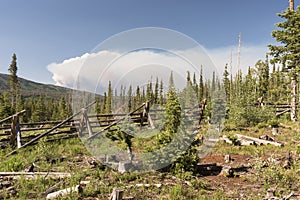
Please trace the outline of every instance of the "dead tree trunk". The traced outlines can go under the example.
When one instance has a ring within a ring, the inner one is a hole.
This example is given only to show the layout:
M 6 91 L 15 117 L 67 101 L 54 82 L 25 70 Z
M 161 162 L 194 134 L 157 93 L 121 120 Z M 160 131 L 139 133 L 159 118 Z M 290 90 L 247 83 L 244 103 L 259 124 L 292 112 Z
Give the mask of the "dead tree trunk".
M 291 121 L 295 122 L 296 120 L 297 122 L 296 107 L 296 83 L 295 78 L 292 77 L 291 82 L 291 98 L 292 96 L 291 101 Z
M 292 11 L 294 11 L 294 0 L 289 0 L 289 9 Z

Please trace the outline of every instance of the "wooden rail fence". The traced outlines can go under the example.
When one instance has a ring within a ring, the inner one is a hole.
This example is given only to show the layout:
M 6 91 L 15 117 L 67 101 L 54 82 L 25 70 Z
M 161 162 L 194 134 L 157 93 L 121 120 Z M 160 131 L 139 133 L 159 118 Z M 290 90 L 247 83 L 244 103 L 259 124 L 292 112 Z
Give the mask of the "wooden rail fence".
M 76 137 L 88 134 L 88 139 L 92 139 L 105 131 L 115 131 L 114 126 L 129 117 L 132 122 L 141 126 L 148 126 L 152 128 L 155 128 L 154 120 L 156 120 L 158 114 L 164 111 L 164 109 L 152 109 L 150 112 L 150 101 L 147 101 L 131 112 L 127 114 L 126 113 L 106 114 L 98 114 L 88 115 L 88 109 L 96 102 L 93 102 L 80 110 L 79 112 L 73 114 L 73 115 L 62 121 L 50 121 L 26 123 L 19 123 L 19 116 L 23 114 L 26 110 L 21 111 L 0 121 L 0 139 L 0 148 L 9 145 L 15 149 L 6 156 L 8 156 L 17 152 L 17 150 L 33 144 L 37 144 L 38 140 L 46 136 L 49 136 L 46 141 L 51 141 Z M 202 103 L 190 108 L 185 109 L 186 113 L 190 115 L 195 120 L 202 121 L 203 113 L 206 103 L 206 99 Z M 46 131 L 41 134 L 40 131 Z M 6 122 L 11 121 L 11 124 Z

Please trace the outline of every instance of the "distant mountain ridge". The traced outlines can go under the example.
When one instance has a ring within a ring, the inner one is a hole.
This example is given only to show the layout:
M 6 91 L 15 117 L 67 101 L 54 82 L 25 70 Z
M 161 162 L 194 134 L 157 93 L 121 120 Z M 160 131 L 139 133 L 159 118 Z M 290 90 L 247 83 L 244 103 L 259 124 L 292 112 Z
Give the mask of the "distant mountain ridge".
M 21 94 L 25 97 L 36 96 L 42 95 L 54 97 L 58 97 L 65 96 L 72 93 L 71 89 L 53 85 L 49 84 L 45 84 L 39 83 L 21 78 L 19 76 L 20 90 Z M 9 75 L 7 74 L 1 74 L 0 72 L 0 93 L 4 92 L 9 90 Z

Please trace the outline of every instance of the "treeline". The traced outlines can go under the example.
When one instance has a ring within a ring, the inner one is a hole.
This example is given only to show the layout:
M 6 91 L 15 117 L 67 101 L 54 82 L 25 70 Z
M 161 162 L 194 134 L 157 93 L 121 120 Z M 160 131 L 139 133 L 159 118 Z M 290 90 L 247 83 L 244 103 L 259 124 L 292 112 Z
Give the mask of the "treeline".
M 166 102 L 166 95 L 168 86 L 175 83 L 165 83 L 157 78 L 156 78 L 154 82 L 149 82 L 145 87 L 137 86 L 134 89 L 131 85 L 127 86 L 121 85 L 120 89 L 113 89 L 110 81 L 108 84 L 107 90 L 102 97 L 98 96 L 96 99 L 96 111 L 98 114 L 113 113 L 128 113 L 136 109 L 148 100 L 151 105 L 164 106 Z M 198 78 L 195 73 L 191 74 L 188 70 L 187 72 L 185 88 L 181 91 L 177 91 L 180 102 L 182 107 L 189 107 L 194 106 L 202 102 L 204 98 L 209 100 L 211 95 L 211 91 L 222 88 L 222 84 L 218 77 L 213 73 L 212 81 L 208 79 L 204 81 L 202 70 L 202 65 Z M 179 86 L 175 86 L 176 88 Z
M 71 98 L 68 96 L 64 97 L 60 97 L 59 99 L 47 96 L 34 96 L 26 98 L 20 95 L 17 98 L 15 107 L 12 107 L 11 100 L 8 93 L 6 91 L 0 95 L 0 120 L 24 109 L 27 111 L 24 114 L 20 115 L 20 120 L 23 122 L 32 122 L 49 121 L 60 120 L 64 119 L 72 114 L 71 102 Z

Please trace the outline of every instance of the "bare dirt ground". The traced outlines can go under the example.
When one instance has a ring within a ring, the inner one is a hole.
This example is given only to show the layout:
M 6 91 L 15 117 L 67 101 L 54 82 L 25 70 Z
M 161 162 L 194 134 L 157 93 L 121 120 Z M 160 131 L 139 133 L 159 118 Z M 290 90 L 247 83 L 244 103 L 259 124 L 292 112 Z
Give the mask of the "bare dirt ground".
M 266 155 L 259 157 L 248 155 L 230 155 L 231 159 L 230 163 L 226 163 L 224 159 L 224 155 L 217 154 L 219 155 L 209 155 L 201 159 L 200 166 L 204 166 L 201 172 L 203 175 L 202 179 L 206 180 L 209 185 L 211 185 L 214 190 L 219 189 L 225 193 L 227 198 L 232 199 L 251 199 L 251 197 L 259 199 L 265 198 L 266 194 L 265 182 L 264 177 L 260 177 L 260 175 L 255 172 L 255 164 L 258 162 L 262 163 L 261 168 L 268 168 L 270 163 L 283 166 L 286 155 L 278 155 L 274 156 Z M 230 167 L 234 173 L 234 177 L 228 177 L 222 173 L 222 168 Z M 300 199 L 300 191 L 293 191 L 293 195 L 288 199 Z M 277 196 L 277 199 L 284 199 L 285 194 L 281 198 Z M 281 190 L 278 188 L 271 188 L 275 190 Z M 296 162 L 300 163 L 299 160 Z

